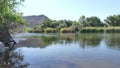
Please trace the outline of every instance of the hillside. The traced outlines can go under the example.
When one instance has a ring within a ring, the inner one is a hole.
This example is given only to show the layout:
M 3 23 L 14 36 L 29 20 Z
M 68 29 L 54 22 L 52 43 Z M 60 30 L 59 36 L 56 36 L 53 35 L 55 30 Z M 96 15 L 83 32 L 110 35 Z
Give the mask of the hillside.
M 33 26 L 37 26 L 38 25 L 46 19 L 48 19 L 48 17 L 44 15 L 39 15 L 37 16 L 34 15 L 30 16 L 25 16 L 23 17 L 28 25 L 32 27 Z

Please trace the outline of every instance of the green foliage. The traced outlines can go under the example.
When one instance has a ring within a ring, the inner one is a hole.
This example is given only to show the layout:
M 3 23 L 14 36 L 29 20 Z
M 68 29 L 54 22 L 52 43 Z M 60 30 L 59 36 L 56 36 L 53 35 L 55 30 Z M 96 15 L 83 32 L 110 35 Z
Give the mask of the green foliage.
M 113 15 L 108 17 L 104 20 L 104 21 L 110 25 L 108 26 L 120 26 L 120 15 Z
M 86 18 L 87 26 L 96 27 L 101 27 L 103 25 L 101 21 L 98 17 L 94 16 Z
M 105 28 L 103 27 L 85 27 L 81 29 L 80 32 L 83 33 L 95 33 L 99 32 L 103 33 L 105 30 Z
M 25 0 L 0 0 L 0 23 L 1 25 L 6 24 L 8 25 L 12 23 L 17 23 L 15 22 L 22 24 L 24 24 L 24 22 L 22 18 L 22 14 L 17 11 L 17 8 L 21 3 L 22 2 Z
M 85 33 L 95 32 L 93 33 L 99 32 L 103 33 L 104 32 L 116 32 L 118 31 L 119 33 L 119 29 L 118 27 L 116 28 L 117 27 L 113 28 L 113 27 L 111 28 L 110 26 L 120 26 L 120 15 L 115 15 L 107 17 L 107 20 L 106 18 L 104 23 L 100 20 L 101 19 L 95 16 L 87 17 L 85 17 L 84 15 L 80 17 L 78 23 L 77 21 L 63 20 L 57 20 L 59 21 L 55 20 L 47 19 L 40 24 L 40 26 L 35 27 L 34 30 L 31 31 L 35 32 L 33 31 L 38 32 L 44 32 L 48 33 L 55 32 L 68 33 L 72 33 L 77 31 L 78 33 L 79 31 L 84 33 L 87 32 Z
M 82 28 L 82 24 L 78 22 L 74 21 L 73 20 L 72 25 L 71 27 L 75 29 L 76 32 L 77 30 L 77 32 Z
M 33 30 L 29 31 L 31 32 L 38 33 L 42 33 L 43 31 L 41 27 L 33 27 Z
M 34 29 L 29 27 L 28 27 L 24 29 L 25 32 L 29 32 L 34 31 Z
M 120 27 L 107 27 L 106 30 L 107 33 L 112 33 L 117 32 L 118 33 L 119 32 L 120 34 Z
M 87 25 L 86 21 L 86 17 L 84 15 L 80 17 L 78 21 L 79 22 L 81 23 L 83 27 L 86 27 Z
M 104 25 L 99 18 L 95 16 L 87 17 L 87 19 L 84 15 L 79 18 L 79 22 L 81 23 L 83 27 L 100 27 Z
M 40 25 L 41 28 L 44 29 L 51 26 L 51 24 L 49 24 L 53 21 L 49 19 L 47 19 L 43 21 Z
M 120 32 L 120 27 L 85 27 L 81 29 L 80 32 L 83 33 L 105 33 L 103 32 L 109 33 L 113 33 L 118 32 L 116 33 Z
M 81 24 L 75 21 L 65 20 L 59 20 L 59 21 L 47 19 L 41 23 L 40 26 L 41 30 L 43 30 L 43 32 L 50 32 L 54 29 L 53 33 L 54 32 L 58 31 L 56 32 L 58 32 L 63 28 L 68 28 L 71 29 L 68 27 L 71 27 L 79 31 L 79 30 L 81 26 L 79 25 Z M 38 25 L 38 27 L 39 27 L 39 26 Z M 51 30 L 51 28 L 52 28 L 52 29 Z
M 60 29 L 60 33 L 74 33 L 75 31 L 75 29 L 71 27 L 67 28 L 62 28 Z
M 97 27 L 97 32 L 98 32 L 102 33 L 105 32 L 105 28 L 103 27 L 99 27 L 98 29 Z
M 49 28 L 49 27 L 45 29 L 45 33 L 56 33 L 58 31 L 54 28 Z
M 50 25 L 51 28 L 57 28 L 59 26 L 59 22 L 55 20 L 51 22 Z

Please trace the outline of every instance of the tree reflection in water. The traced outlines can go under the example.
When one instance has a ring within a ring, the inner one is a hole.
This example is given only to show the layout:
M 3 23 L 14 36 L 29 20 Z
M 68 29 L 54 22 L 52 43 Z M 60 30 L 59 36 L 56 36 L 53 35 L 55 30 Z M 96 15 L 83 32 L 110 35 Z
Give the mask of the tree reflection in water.
M 114 34 L 106 34 L 105 37 L 105 42 L 107 46 L 108 47 L 114 49 L 120 50 L 120 35 L 116 33 L 112 33 Z
M 25 62 L 24 61 L 24 56 L 20 54 L 22 53 L 18 52 L 15 52 L 12 48 L 11 50 L 7 50 L 6 52 L 0 54 L 0 67 L 5 68 L 27 68 L 29 64 Z
M 80 48 L 84 48 L 83 49 L 87 47 L 95 47 L 99 46 L 100 43 L 103 38 L 103 35 L 101 34 L 60 34 L 57 36 L 37 36 L 27 37 L 29 38 L 23 41 L 21 41 L 16 45 L 20 47 L 26 46 L 24 47 L 33 47 L 33 48 L 37 47 L 44 48 L 53 44 L 58 44 L 58 43 L 62 45 L 71 44 L 75 43 L 79 43 L 80 44 Z
M 98 33 L 82 33 L 78 34 L 80 33 L 76 34 L 72 33 L 73 34 L 67 33 L 69 34 L 57 34 L 54 36 L 49 36 L 49 33 L 47 37 L 47 33 L 45 36 L 36 36 L 36 33 L 35 36 L 31 36 L 26 38 L 28 39 L 19 42 L 17 45 L 19 47 L 31 47 L 35 48 L 39 47 L 41 48 L 45 48 L 53 44 L 57 44 L 66 45 L 66 44 L 70 45 L 68 44 L 72 45 L 73 43 L 77 44 L 75 43 L 79 44 L 80 48 L 84 48 L 82 49 L 93 47 L 91 48 L 95 47 L 99 47 L 101 45 L 99 44 L 105 45 L 109 48 L 120 50 L 120 41 L 119 43 L 120 38 L 120 34 L 116 33 L 107 33 L 109 34 L 105 33 L 102 34 Z
M 100 45 L 102 38 L 103 40 L 103 35 L 102 34 L 98 34 L 94 33 L 95 34 L 80 34 L 79 36 L 79 40 L 78 38 L 79 42 L 81 48 L 92 47 L 96 47 Z

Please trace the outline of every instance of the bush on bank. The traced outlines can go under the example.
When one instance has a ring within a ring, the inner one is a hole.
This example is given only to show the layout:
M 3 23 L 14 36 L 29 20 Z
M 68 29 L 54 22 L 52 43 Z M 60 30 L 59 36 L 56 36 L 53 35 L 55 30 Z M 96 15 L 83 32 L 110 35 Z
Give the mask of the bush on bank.
M 105 33 L 103 32 L 110 33 L 120 33 L 120 27 L 84 27 L 79 31 L 82 33 Z
M 47 28 L 43 31 L 46 33 L 56 33 L 58 31 L 54 28 Z
M 105 30 L 105 28 L 103 27 L 84 27 L 79 31 L 82 33 L 91 33 L 104 32 Z
M 84 27 L 80 29 L 80 33 L 106 33 L 104 32 L 109 33 L 120 33 L 120 27 Z M 43 30 L 39 28 L 40 29 L 27 28 L 23 31 L 25 32 L 29 32 L 38 33 L 45 33 L 43 32 L 48 33 L 60 33 L 58 32 L 63 33 L 75 33 L 75 31 L 76 33 L 75 28 L 71 27 L 66 28 L 62 28 L 59 30 L 58 30 L 55 28 L 48 28 L 50 27 L 46 28 Z
M 107 27 L 106 30 L 107 33 L 120 33 L 120 27 Z
M 75 33 L 75 29 L 71 27 L 67 28 L 62 28 L 60 29 L 60 33 Z

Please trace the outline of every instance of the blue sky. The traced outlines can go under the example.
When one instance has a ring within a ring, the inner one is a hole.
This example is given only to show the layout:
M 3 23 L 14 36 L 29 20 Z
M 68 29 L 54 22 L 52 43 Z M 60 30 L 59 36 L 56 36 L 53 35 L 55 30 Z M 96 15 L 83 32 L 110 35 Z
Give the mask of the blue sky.
M 24 0 L 26 1 L 22 4 L 25 5 L 20 7 L 20 11 L 22 12 L 24 16 L 31 15 L 39 15 L 43 14 L 49 17 L 50 19 L 57 20 L 65 19 L 70 20 L 74 20 L 78 21 L 79 17 L 83 15 L 87 16 L 85 17 L 95 16 L 99 17 L 102 20 L 106 18 L 107 16 L 115 14 L 120 14 L 120 0 Z

